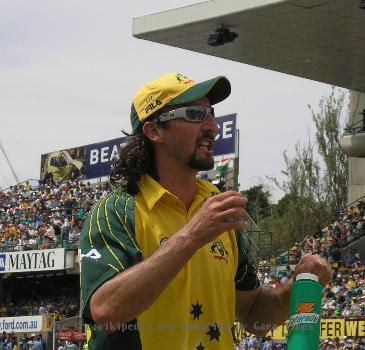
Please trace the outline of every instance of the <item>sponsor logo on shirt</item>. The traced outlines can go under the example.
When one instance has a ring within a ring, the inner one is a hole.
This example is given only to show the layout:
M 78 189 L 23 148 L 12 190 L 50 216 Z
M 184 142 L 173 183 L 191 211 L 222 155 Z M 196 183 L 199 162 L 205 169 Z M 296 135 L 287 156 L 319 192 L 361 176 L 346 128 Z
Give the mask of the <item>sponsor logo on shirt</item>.
M 80 254 L 80 260 L 81 260 L 86 257 L 86 258 L 90 258 L 96 260 L 98 260 L 101 256 L 101 255 L 97 250 L 93 248 L 94 249 L 92 249 L 86 254 Z
M 225 248 L 223 242 L 220 240 L 218 240 L 213 242 L 210 248 L 210 251 L 213 255 L 214 259 L 220 260 L 221 261 L 226 261 L 224 262 L 228 263 L 228 252 Z
M 160 239 L 160 245 L 162 245 L 167 241 L 169 237 L 165 237 L 167 236 L 163 237 Z

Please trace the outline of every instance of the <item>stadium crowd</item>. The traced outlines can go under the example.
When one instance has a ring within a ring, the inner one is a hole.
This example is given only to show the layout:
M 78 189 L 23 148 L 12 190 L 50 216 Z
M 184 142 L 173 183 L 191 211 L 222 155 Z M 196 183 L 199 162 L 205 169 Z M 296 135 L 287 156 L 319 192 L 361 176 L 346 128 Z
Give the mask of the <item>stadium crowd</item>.
M 324 257 L 331 262 L 336 262 L 342 260 L 340 249 L 364 235 L 365 235 L 365 201 L 359 201 L 356 207 L 350 206 L 345 214 L 344 214 L 335 221 L 323 229 L 320 228 L 312 234 L 308 235 L 300 244 L 296 243 L 289 251 L 289 255 L 283 255 L 277 259 L 279 264 L 285 262 L 291 264 L 296 264 L 305 253 L 309 253 L 318 254 Z
M 264 338 L 259 338 L 245 334 L 241 341 L 236 341 L 236 350 L 287 350 L 287 345 L 285 344 L 275 343 L 270 337 Z M 365 349 L 365 339 L 357 338 L 345 338 L 341 340 L 337 337 L 332 339 L 328 339 L 321 341 L 319 346 L 319 350 L 361 350 Z
M 46 315 L 51 317 L 58 321 L 78 315 L 79 305 L 79 296 L 75 293 L 74 295 L 70 295 L 57 297 L 41 298 L 25 298 L 15 301 L 11 299 L 6 299 L 4 302 L 0 303 L 0 317 L 34 316 L 39 315 Z
M 89 182 L 85 183 L 77 179 L 73 181 L 68 181 L 56 186 L 51 183 L 40 183 L 37 187 L 32 187 L 29 181 L 18 185 L 12 186 L 6 191 L 0 192 L 0 251 L 17 251 L 63 247 L 76 247 L 85 215 L 95 202 L 107 194 L 109 189 L 108 184 L 97 186 L 91 186 Z
M 2 336 L 0 336 L 0 349 L 3 350 L 46 350 L 46 343 L 43 338 L 42 334 L 36 334 L 34 333 L 29 335 L 25 334 L 22 336 L 18 336 L 13 333 L 9 333 L 3 332 Z M 58 341 L 57 350 L 80 350 L 80 346 L 76 342 L 68 341 Z
M 0 349 L 9 350 L 45 350 L 46 346 L 45 342 L 41 334 L 36 334 L 26 335 L 19 337 L 11 333 L 4 332 L 0 338 Z
M 56 185 L 48 179 L 45 183 L 40 183 L 34 187 L 28 182 L 11 187 L 6 191 L 0 192 L 0 251 L 20 251 L 61 247 L 73 249 L 77 246 L 84 218 L 95 202 L 109 193 L 110 189 L 109 184 L 93 185 L 80 179 L 72 180 Z M 300 243 L 294 245 L 289 251 L 276 259 L 275 265 L 288 265 L 277 273 L 269 267 L 258 267 L 258 276 L 262 284 L 279 289 L 293 274 L 293 267 L 305 253 L 319 254 L 331 262 L 334 273 L 333 281 L 323 289 L 322 317 L 365 317 L 365 268 L 356 250 L 352 249 L 345 254 L 341 253 L 341 248 L 365 234 L 365 203 L 360 201 L 356 207 L 349 207 L 347 213 L 328 226 L 309 235 Z M 78 294 L 69 291 L 63 294 L 63 298 L 46 298 L 35 297 L 32 301 L 23 299 L 13 300 L 10 296 L 0 305 L 0 316 L 36 315 L 47 314 L 59 319 L 76 315 L 78 310 Z M 253 336 L 245 336 L 237 345 L 237 349 L 264 350 L 285 349 L 285 344 L 276 344 L 270 339 L 259 339 Z M 329 339 L 321 344 L 321 350 L 336 349 L 365 349 L 365 341 L 353 339 Z
M 3 290 L 2 297 L 0 301 L 0 317 L 34 316 L 41 315 L 46 315 L 52 317 L 57 321 L 77 315 L 79 308 L 79 277 L 77 274 L 69 275 L 60 274 L 50 276 L 44 275 L 32 276 L 27 278 L 13 277 L 8 277 L 3 280 Z M 25 288 L 27 292 L 24 293 Z

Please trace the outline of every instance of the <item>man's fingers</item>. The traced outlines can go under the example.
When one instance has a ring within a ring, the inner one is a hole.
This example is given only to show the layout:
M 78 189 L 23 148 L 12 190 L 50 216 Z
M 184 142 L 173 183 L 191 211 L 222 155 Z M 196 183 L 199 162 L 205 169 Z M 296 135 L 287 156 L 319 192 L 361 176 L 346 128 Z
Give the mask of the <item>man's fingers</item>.
M 235 195 L 244 196 L 239 192 L 231 190 L 223 192 L 222 192 L 218 194 L 217 194 L 210 198 L 219 198 L 223 199 L 229 197 L 233 195 Z
M 247 203 L 247 198 L 237 192 L 232 191 L 233 193 L 229 196 L 223 197 L 223 198 L 219 195 L 212 197 L 211 198 L 209 203 L 207 200 L 207 205 L 210 205 L 215 209 L 219 211 L 224 211 L 229 209 L 233 207 L 241 207 L 245 208 Z
M 229 218 L 221 224 L 220 224 L 222 228 L 222 231 L 225 231 L 233 229 L 234 230 L 240 230 L 245 229 L 248 225 L 248 223 L 243 219 L 236 219 L 232 217 L 230 218 Z
M 208 199 L 209 200 L 213 201 L 217 201 L 222 202 L 228 198 L 232 197 L 245 198 L 246 198 L 245 196 L 240 193 L 239 192 L 230 190 L 230 191 L 223 192 L 213 196 Z
M 317 275 L 319 279 L 319 281 L 322 285 L 326 285 L 332 278 L 332 271 L 327 261 L 318 255 L 305 254 L 297 266 L 295 271 L 295 275 L 302 273 L 311 273 Z
M 246 216 L 247 216 L 247 212 L 244 208 L 240 207 L 235 207 L 224 211 L 219 214 L 218 213 L 218 218 L 224 221 L 230 221 L 245 220 Z
M 297 275 L 303 273 L 313 273 L 314 264 L 310 262 L 306 262 L 308 263 L 299 263 L 297 266 L 295 273 Z

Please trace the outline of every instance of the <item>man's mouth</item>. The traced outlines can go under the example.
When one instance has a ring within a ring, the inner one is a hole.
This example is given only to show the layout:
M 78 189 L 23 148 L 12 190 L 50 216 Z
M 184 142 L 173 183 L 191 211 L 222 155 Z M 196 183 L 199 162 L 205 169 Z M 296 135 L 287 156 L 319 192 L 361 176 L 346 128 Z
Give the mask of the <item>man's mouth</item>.
M 213 150 L 213 144 L 214 144 L 213 140 L 207 139 L 205 139 L 201 141 L 197 144 L 198 148 L 205 148 L 210 152 L 214 151 Z

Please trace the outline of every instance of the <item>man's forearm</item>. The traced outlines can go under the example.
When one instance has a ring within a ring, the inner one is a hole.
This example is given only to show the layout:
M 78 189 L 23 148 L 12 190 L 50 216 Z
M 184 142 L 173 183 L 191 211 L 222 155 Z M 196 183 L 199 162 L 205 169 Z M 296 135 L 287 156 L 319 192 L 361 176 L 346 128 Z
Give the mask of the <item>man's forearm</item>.
M 172 237 L 152 255 L 147 259 L 119 274 L 104 284 L 95 292 L 90 301 L 90 305 L 92 316 L 95 322 L 99 324 L 110 323 L 118 324 L 130 321 L 136 317 L 150 306 L 187 262 L 196 250 L 189 241 L 184 234 L 177 234 Z
M 246 325 L 247 330 L 257 335 L 264 335 L 272 329 L 279 325 L 284 323 L 288 318 L 289 314 L 290 290 L 293 282 L 290 279 L 285 285 L 280 288 L 275 289 L 270 287 L 264 286 L 259 287 L 259 290 L 245 319 L 243 321 Z
M 265 334 L 277 325 L 283 324 L 289 318 L 290 290 L 294 280 L 290 279 L 285 285 L 280 288 L 275 289 L 268 287 L 262 286 L 253 290 L 245 291 L 236 291 L 236 313 L 239 319 L 245 326 L 247 330 L 260 336 Z M 320 285 L 324 286 L 332 280 L 332 271 L 330 266 L 327 261 L 318 255 L 305 254 L 295 268 L 294 275 L 302 273 L 311 273 L 318 276 Z

